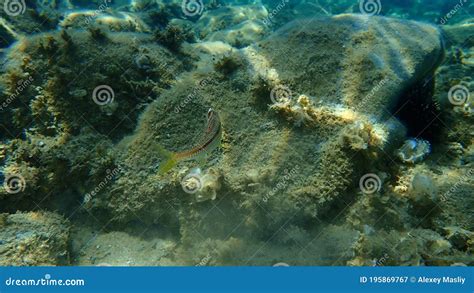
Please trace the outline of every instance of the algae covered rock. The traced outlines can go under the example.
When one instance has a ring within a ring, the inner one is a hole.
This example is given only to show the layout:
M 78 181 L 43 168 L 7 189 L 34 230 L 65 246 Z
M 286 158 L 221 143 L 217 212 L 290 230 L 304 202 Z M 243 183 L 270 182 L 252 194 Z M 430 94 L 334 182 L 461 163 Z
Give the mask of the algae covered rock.
M 394 119 L 388 119 L 406 89 L 432 75 L 444 54 L 440 31 L 428 25 L 379 17 L 345 15 L 309 21 L 303 28 L 297 20 L 256 45 L 229 53 L 217 41 L 192 46 L 198 58 L 197 69 L 182 76 L 178 82 L 145 110 L 135 133 L 122 142 L 125 151 L 120 163 L 127 172 L 114 183 L 113 192 L 103 194 L 101 202 L 119 219 L 127 221 L 138 215 L 142 221 L 166 224 L 178 231 L 186 242 L 202 235 L 224 237 L 232 231 L 244 238 L 251 236 L 264 239 L 284 225 L 293 225 L 300 230 L 299 224 L 333 216 L 354 200 L 359 192 L 358 183 L 361 175 L 374 169 L 383 168 L 383 156 L 404 141 L 404 127 Z M 224 134 L 222 148 L 210 154 L 206 163 L 199 166 L 206 170 L 213 167 L 220 178 L 214 201 L 196 202 L 195 198 L 182 190 L 180 182 L 198 162 L 181 163 L 167 174 L 156 174 L 158 167 L 164 163 L 157 146 L 173 151 L 190 150 L 205 130 L 205 114 L 210 107 L 219 113 Z M 219 61 L 226 56 L 235 59 L 227 69 L 222 71 Z M 213 217 L 214 221 L 207 221 L 202 216 Z M 205 214 L 216 203 L 217 208 Z M 290 91 L 282 95 L 281 89 Z M 213 59 L 215 66 L 208 66 Z
M 466 257 L 456 251 L 451 250 L 452 246 L 450 242 L 434 231 L 427 229 L 414 229 L 407 232 L 390 231 L 392 232 L 379 231 L 378 234 L 366 235 L 361 236 L 356 246 L 356 257 L 352 260 L 348 262 L 348 265 L 381 266 L 406 265 L 409 266 L 432 265 L 440 265 L 445 266 L 454 264 L 460 260 L 464 260 L 467 263 L 472 263 L 472 258 Z
M 430 78 L 442 59 L 444 50 L 441 34 L 436 27 L 419 23 L 380 17 L 370 17 L 358 15 L 340 15 L 329 18 L 301 20 L 290 23 L 262 42 L 243 50 L 253 68 L 267 83 L 272 101 L 266 100 L 261 103 L 274 103 L 272 108 L 281 113 L 297 126 L 305 124 L 313 128 L 312 132 L 317 138 L 312 143 L 319 145 L 321 153 L 317 155 L 316 168 L 302 173 L 313 174 L 305 186 L 294 193 L 301 199 L 312 197 L 305 205 L 310 206 L 316 211 L 315 200 L 323 207 L 355 185 L 353 180 L 361 174 L 363 164 L 356 162 L 365 156 L 371 158 L 368 165 L 377 163 L 377 157 L 369 157 L 383 150 L 390 153 L 392 148 L 404 135 L 404 126 L 392 117 L 404 99 L 404 93 L 411 87 L 422 82 L 426 78 Z M 274 101 L 282 97 L 284 101 Z
M 264 37 L 268 30 L 263 21 L 268 17 L 268 13 L 265 7 L 260 5 L 243 5 L 241 6 L 226 6 L 210 11 L 205 11 L 196 24 L 199 35 L 204 41 L 223 41 L 233 46 L 238 47 L 247 46 L 260 40 Z
M 105 4 L 101 4 L 98 10 L 91 10 L 87 11 L 81 10 L 68 12 L 68 13 L 60 23 L 60 26 L 64 28 L 76 28 L 74 29 L 92 28 L 98 26 L 104 29 L 117 32 L 150 32 L 150 28 L 136 15 L 125 12 L 119 12 L 111 14 L 105 12 L 110 7 L 106 6 L 107 2 Z
M 68 250 L 69 234 L 69 222 L 59 215 L 54 213 L 46 212 L 28 212 L 30 213 L 0 214 L 0 266 L 34 266 L 57 265 L 65 265 L 69 263 L 69 254 Z
M 26 184 L 24 192 L 12 195 L 0 189 L 0 195 L 18 208 L 34 208 L 33 201 L 42 202 L 51 198 L 75 202 L 101 182 L 108 171 L 115 169 L 113 154 L 109 152 L 113 141 L 119 140 L 134 130 L 137 119 L 145 105 L 158 97 L 163 90 L 169 87 L 184 68 L 184 57 L 180 60 L 171 52 L 157 43 L 151 35 L 128 33 L 110 33 L 99 29 L 95 31 L 64 30 L 48 34 L 40 34 L 22 39 L 7 51 L 8 61 L 1 75 L 4 90 L 0 96 L 0 123 L 5 131 L 0 132 L 1 139 L 8 140 L 8 159 L 4 161 L 3 173 L 20 177 Z M 29 198 L 18 203 L 20 198 Z
M 326 105 L 336 104 L 368 114 L 376 118 L 389 116 L 406 89 L 431 75 L 443 59 L 444 47 L 440 31 L 435 26 L 409 21 L 380 17 L 371 17 L 360 15 L 345 14 L 328 18 L 300 20 L 289 23 L 266 40 L 246 50 L 258 70 L 274 83 L 288 86 L 295 94 L 299 93 L 309 95 Z M 261 55 L 270 67 L 260 68 L 259 55 Z
M 9 21 L 0 33 L 8 35 L 5 46 L 18 39 L 14 47 L 4 50 L 8 59 L 1 73 L 3 90 L 0 99 L 1 144 L 0 149 L 1 176 L 17 175 L 24 183 L 17 194 L 0 187 L 0 199 L 6 211 L 37 209 L 36 202 L 49 209 L 74 215 L 78 221 L 71 249 L 75 264 L 132 265 L 270 265 L 283 262 L 293 265 L 391 265 L 454 264 L 454 259 L 470 265 L 464 254 L 472 250 L 472 212 L 461 205 L 472 206 L 472 173 L 469 169 L 471 131 L 464 131 L 456 148 L 460 169 L 444 173 L 433 164 L 432 155 L 439 146 L 428 138 L 411 135 L 432 122 L 431 109 L 449 110 L 448 91 L 459 79 L 436 71 L 444 55 L 444 42 L 438 27 L 418 22 L 375 16 L 345 14 L 295 20 L 277 30 L 282 19 L 299 15 L 306 0 L 295 6 L 287 2 L 277 16 L 271 7 L 206 3 L 202 14 L 184 18 L 179 0 L 167 5 L 157 1 L 113 2 L 110 7 L 124 5 L 119 12 L 98 6 L 103 2 L 72 1 L 71 10 L 65 12 L 58 31 L 26 37 L 16 36 Z M 0 235 L 9 241 L 0 245 L 0 256 L 5 255 L 5 265 L 66 264 L 67 223 L 58 215 L 34 212 L 0 216 Z M 167 173 L 158 172 L 172 153 L 193 151 L 208 136 L 210 111 L 220 116 L 219 148 L 209 148 L 204 157 L 180 162 Z M 457 54 L 454 46 L 447 59 L 464 75 L 461 83 L 471 87 L 468 68 L 470 53 Z M 458 129 L 466 129 L 470 107 L 456 106 L 450 116 Z M 83 215 L 97 217 L 95 224 L 83 223 Z M 317 5 L 307 13 L 330 14 Z M 51 231 L 58 231 L 54 244 L 45 239 Z M 346 2 L 335 11 L 347 11 L 353 3 Z M 432 147 L 416 148 L 427 139 Z M 449 35 L 461 33 L 449 28 Z M 466 29 L 459 38 L 466 40 Z M 408 252 L 401 255 L 394 247 Z
M 86 114 L 88 122 L 101 133 L 112 137 L 114 128 L 125 120 L 132 119 L 122 125 L 133 131 L 135 118 L 139 115 L 139 108 L 154 98 L 165 88 L 170 86 L 178 73 L 183 69 L 183 64 L 165 48 L 157 44 L 151 35 L 119 33 L 111 34 L 96 28 L 87 32 L 83 31 L 65 30 L 51 34 L 37 35 L 16 43 L 8 52 L 8 63 L 2 78 L 6 90 L 1 96 L 0 100 L 3 104 L 1 122 L 9 128 L 10 136 L 16 137 L 19 131 L 31 123 L 38 133 L 49 136 L 60 135 L 76 132 L 83 127 L 83 122 L 76 118 Z M 70 65 L 78 62 L 77 66 Z

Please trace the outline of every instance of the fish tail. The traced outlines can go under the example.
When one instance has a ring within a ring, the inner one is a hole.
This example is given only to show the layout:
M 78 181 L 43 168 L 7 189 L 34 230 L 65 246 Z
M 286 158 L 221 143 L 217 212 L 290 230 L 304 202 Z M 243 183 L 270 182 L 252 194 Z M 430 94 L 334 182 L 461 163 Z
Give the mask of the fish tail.
M 178 163 L 178 159 L 175 153 L 169 151 L 159 146 L 158 151 L 159 153 L 162 158 L 162 162 L 158 170 L 158 174 L 162 175 L 166 173 L 172 169 Z

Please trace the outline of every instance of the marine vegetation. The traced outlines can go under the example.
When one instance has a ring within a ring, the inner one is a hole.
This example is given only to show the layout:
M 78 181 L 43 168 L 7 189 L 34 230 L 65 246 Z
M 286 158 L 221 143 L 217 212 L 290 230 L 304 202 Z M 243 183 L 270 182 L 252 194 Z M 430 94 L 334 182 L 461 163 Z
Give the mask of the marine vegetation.
M 95 1 L 30 1 L 14 1 L 24 9 L 12 10 L 0 0 L 0 174 L 0 265 L 31 266 L 69 265 L 102 266 L 259 266 L 287 265 L 390 266 L 474 266 L 474 123 L 473 119 L 474 63 L 474 3 L 449 0 L 368 1 L 373 5 L 361 5 L 355 0 L 268 0 L 190 1 L 173 0 Z

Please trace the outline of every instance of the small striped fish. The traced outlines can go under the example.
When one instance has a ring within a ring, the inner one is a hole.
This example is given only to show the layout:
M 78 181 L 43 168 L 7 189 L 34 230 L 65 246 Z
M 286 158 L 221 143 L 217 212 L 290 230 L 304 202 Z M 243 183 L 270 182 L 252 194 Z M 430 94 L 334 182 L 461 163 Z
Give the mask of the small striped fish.
M 221 122 L 218 114 L 212 108 L 208 110 L 207 117 L 207 126 L 204 134 L 198 145 L 191 149 L 186 151 L 180 152 L 170 152 L 166 150 L 162 149 L 160 151 L 165 160 L 161 165 L 158 171 L 159 174 L 163 174 L 169 171 L 177 164 L 181 161 L 203 158 L 215 148 L 220 145 L 222 133 Z

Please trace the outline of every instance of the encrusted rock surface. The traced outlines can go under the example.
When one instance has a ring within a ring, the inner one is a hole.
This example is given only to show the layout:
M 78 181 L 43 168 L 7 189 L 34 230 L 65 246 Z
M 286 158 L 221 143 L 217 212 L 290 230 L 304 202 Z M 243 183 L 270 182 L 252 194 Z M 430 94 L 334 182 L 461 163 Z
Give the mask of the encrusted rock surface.
M 29 212 L 31 213 L 0 214 L 0 266 L 36 266 L 59 265 L 65 265 L 69 264 L 69 222 L 59 215 L 54 213 L 46 212 Z

